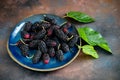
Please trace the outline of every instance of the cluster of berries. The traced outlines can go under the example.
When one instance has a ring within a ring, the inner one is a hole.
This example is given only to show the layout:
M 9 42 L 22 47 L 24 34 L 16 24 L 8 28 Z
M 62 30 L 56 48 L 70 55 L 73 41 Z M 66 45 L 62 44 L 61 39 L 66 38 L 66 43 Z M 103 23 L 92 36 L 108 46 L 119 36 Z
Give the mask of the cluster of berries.
M 21 37 L 22 41 L 18 41 L 17 44 L 17 45 L 20 49 L 23 56 L 29 56 L 29 52 L 27 51 L 32 50 L 37 50 L 33 57 L 32 56 L 32 61 L 34 64 L 39 62 L 41 59 L 46 64 L 48 64 L 50 60 L 50 58 L 55 57 L 60 61 L 63 61 L 64 59 L 64 54 L 70 50 L 70 48 L 74 47 L 77 42 L 79 37 L 78 36 L 77 34 L 69 32 L 68 29 L 69 28 L 71 27 L 71 23 L 67 22 L 61 26 L 57 25 L 56 21 L 54 20 L 56 19 L 50 18 L 46 16 L 43 21 L 39 22 L 32 23 L 28 21 L 29 22 L 26 22 L 24 26 L 22 31 L 21 32 Z

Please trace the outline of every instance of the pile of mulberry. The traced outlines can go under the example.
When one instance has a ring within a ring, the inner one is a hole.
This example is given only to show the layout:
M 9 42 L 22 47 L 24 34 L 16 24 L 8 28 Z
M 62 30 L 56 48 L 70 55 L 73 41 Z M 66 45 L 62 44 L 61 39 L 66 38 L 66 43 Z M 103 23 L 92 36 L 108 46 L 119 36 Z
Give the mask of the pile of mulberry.
M 21 55 L 23 55 L 25 57 L 30 56 L 29 53 L 30 50 L 36 50 L 36 54 L 35 52 L 32 58 L 32 63 L 35 64 L 40 63 L 38 62 L 43 61 L 44 64 L 48 64 L 49 63 L 51 58 L 55 58 L 59 61 L 64 61 L 64 54 L 65 54 L 70 51 L 70 48 L 74 47 L 77 42 L 79 37 L 78 36 L 78 35 L 74 33 L 74 34 L 70 32 L 69 31 L 68 29 L 72 26 L 71 23 L 68 22 L 61 26 L 57 25 L 56 20 L 53 18 L 51 18 L 46 16 L 45 15 L 44 20 L 38 21 L 34 23 L 30 22 L 31 21 L 26 22 L 22 30 L 21 31 L 21 37 L 22 41 L 20 41 L 20 40 L 16 43 L 18 47 L 21 51 Z

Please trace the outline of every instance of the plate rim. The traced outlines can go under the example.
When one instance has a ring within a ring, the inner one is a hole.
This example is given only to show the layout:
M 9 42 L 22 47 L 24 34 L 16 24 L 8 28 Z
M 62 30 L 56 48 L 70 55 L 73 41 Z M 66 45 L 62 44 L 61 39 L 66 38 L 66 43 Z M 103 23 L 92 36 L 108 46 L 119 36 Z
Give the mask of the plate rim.
M 69 61 L 65 64 L 61 66 L 55 68 L 45 69 L 39 69 L 30 67 L 18 61 L 12 54 L 12 53 L 9 48 L 9 39 L 7 42 L 7 45 L 6 45 L 9 56 L 13 59 L 12 60 L 21 66 L 27 69 L 35 71 L 40 71 L 45 72 L 50 71 L 54 71 L 62 68 L 65 67 L 74 61 L 79 54 L 81 50 L 81 48 L 79 49 L 78 50 L 75 56 Z M 21 21 L 27 18 L 34 16 L 35 15 L 31 15 L 27 17 L 26 17 L 23 19 Z M 34 14 L 37 15 L 47 15 L 45 14 Z M 81 38 L 80 40 L 80 47 L 81 45 Z M 53 15 L 55 14 L 51 14 L 49 15 Z M 17 25 L 19 23 L 18 21 Z M 13 30 L 15 29 L 14 27 Z M 55 16 L 57 16 L 56 14 Z M 58 17 L 59 17 L 59 16 L 58 15 Z M 16 25 L 15 24 L 15 26 L 16 26 Z M 9 37 L 10 37 L 10 36 L 9 35 Z

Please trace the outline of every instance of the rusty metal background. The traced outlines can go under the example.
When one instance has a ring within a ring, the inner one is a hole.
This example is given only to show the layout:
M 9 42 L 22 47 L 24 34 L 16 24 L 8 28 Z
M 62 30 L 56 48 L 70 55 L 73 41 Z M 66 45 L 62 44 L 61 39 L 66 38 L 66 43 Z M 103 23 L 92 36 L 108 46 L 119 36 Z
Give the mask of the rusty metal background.
M 120 80 L 120 0 L 0 0 L 0 80 Z M 96 19 L 96 22 L 88 24 L 78 24 L 81 26 L 89 26 L 96 30 L 100 32 L 108 42 L 113 52 L 113 55 L 109 55 L 104 51 L 100 49 L 97 49 L 98 52 L 100 57 L 99 59 L 94 59 L 88 56 L 84 55 L 83 54 L 78 56 L 77 59 L 73 61 L 70 65 L 62 69 L 56 71 L 50 72 L 37 72 L 26 69 L 22 67 L 17 64 L 10 58 L 6 49 L 6 44 L 9 37 L 10 33 L 13 29 L 16 23 L 17 23 L 21 20 L 26 17 L 34 14 L 49 13 L 55 14 L 57 15 L 62 16 L 69 11 L 81 11 L 86 13 L 90 15 Z

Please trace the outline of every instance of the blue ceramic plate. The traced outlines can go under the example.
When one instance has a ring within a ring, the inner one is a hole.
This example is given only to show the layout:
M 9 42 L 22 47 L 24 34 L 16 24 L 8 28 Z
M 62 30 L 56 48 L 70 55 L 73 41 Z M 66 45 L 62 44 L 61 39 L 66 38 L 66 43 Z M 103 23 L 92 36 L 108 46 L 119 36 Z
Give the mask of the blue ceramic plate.
M 48 64 L 44 64 L 41 60 L 39 63 L 35 64 L 32 63 L 32 60 L 22 56 L 20 51 L 18 47 L 17 46 L 9 45 L 11 44 L 15 44 L 19 39 L 20 41 L 21 36 L 20 32 L 23 27 L 23 26 L 25 23 L 25 22 L 29 21 L 33 23 L 37 21 L 39 21 L 43 20 L 45 15 L 47 15 L 47 16 L 55 19 L 58 25 L 60 25 L 65 22 L 66 22 L 66 20 L 62 18 L 55 15 L 47 14 L 37 14 L 39 15 L 34 15 L 27 18 L 26 18 L 18 23 L 15 27 L 13 31 L 11 32 L 7 45 L 7 49 L 9 54 L 12 59 L 20 65 L 26 68 L 37 71 L 51 71 L 59 69 L 64 67 L 71 63 L 78 55 L 80 50 L 76 47 L 76 46 L 71 49 L 71 51 L 64 54 L 64 61 L 61 62 L 55 59 L 56 58 L 51 58 L 49 63 Z M 77 32 L 74 26 L 73 25 L 70 29 L 69 27 L 69 31 L 72 32 L 77 33 Z M 36 51 L 30 51 L 31 56 L 32 54 L 33 53 Z M 78 40 L 78 44 L 80 44 L 80 40 Z

